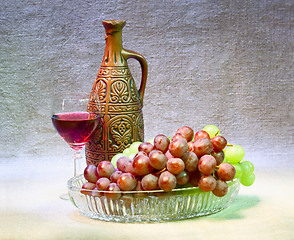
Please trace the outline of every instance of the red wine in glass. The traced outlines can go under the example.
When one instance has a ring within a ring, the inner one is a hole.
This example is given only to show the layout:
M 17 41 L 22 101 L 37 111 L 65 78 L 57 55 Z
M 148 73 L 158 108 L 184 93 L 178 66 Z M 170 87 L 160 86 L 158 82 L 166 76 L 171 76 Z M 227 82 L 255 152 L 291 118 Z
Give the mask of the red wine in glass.
M 63 113 L 57 113 L 52 116 L 52 121 L 55 128 L 60 135 L 72 148 L 77 149 L 82 149 L 85 143 L 89 141 L 91 135 L 97 127 L 99 120 L 99 115 L 93 113 L 83 112 L 65 112 Z

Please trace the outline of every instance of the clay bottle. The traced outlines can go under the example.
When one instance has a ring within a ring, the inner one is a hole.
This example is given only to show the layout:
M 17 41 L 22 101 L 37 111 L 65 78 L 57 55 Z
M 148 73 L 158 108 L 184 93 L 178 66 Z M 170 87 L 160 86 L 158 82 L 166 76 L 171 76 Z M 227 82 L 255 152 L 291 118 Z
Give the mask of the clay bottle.
M 110 161 L 115 154 L 122 152 L 125 148 L 129 147 L 132 142 L 140 141 L 144 141 L 144 126 L 142 110 L 144 94 L 147 77 L 147 62 L 143 56 L 135 52 L 123 49 L 122 44 L 122 30 L 126 22 L 123 20 L 106 20 L 102 22 L 105 29 L 105 42 L 106 40 L 105 50 L 101 65 L 93 85 L 91 94 L 98 93 L 101 104 L 101 119 L 100 124 L 93 135 L 91 139 L 86 145 L 86 153 L 87 165 L 92 164 L 97 166 L 101 161 L 106 160 Z M 128 67 L 127 59 L 133 58 L 139 61 L 142 72 L 142 76 L 139 89 L 137 89 L 133 78 Z M 91 102 L 89 102 L 88 109 L 91 109 Z

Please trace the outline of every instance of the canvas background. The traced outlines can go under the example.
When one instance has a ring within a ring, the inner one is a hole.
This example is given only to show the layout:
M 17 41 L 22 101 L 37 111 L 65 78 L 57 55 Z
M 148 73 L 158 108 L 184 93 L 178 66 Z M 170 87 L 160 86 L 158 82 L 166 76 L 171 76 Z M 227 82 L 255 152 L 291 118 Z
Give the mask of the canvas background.
M 70 150 L 54 130 L 50 117 L 50 104 L 53 93 L 62 89 L 81 89 L 90 91 L 100 65 L 104 51 L 104 29 L 100 21 L 107 19 L 125 19 L 127 23 L 123 31 L 123 44 L 124 48 L 138 52 L 146 58 L 149 69 L 144 101 L 145 139 L 153 138 L 158 133 L 172 135 L 181 125 L 187 125 L 198 131 L 207 124 L 216 124 L 229 142 L 243 146 L 249 159 L 253 160 L 257 165 L 262 163 L 294 165 L 290 159 L 294 152 L 293 138 L 294 134 L 293 86 L 294 64 L 294 1 L 233 1 L 225 0 L 137 1 L 78 1 L 2 0 L 0 10 L 0 144 L 0 158 L 6 159 L 11 157 L 71 154 Z M 129 60 L 129 65 L 138 88 L 140 84 L 140 65 L 134 60 Z

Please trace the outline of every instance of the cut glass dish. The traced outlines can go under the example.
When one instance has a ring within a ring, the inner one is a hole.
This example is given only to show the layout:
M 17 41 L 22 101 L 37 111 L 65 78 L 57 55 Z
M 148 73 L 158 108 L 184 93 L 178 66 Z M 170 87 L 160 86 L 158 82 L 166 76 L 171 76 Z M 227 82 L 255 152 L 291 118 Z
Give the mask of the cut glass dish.
M 240 184 L 237 178 L 227 183 L 229 187 L 227 194 L 223 197 L 217 197 L 211 192 L 203 192 L 197 187 L 179 188 L 175 189 L 170 192 L 165 192 L 161 190 L 145 191 L 129 191 L 111 192 L 116 193 L 114 199 L 107 191 L 89 190 L 82 189 L 82 186 L 85 181 L 83 174 L 70 179 L 68 182 L 68 189 L 70 200 L 79 210 L 84 216 L 105 221 L 118 222 L 149 222 L 170 221 L 190 218 L 213 214 L 222 210 L 229 206 L 235 199 L 238 193 Z

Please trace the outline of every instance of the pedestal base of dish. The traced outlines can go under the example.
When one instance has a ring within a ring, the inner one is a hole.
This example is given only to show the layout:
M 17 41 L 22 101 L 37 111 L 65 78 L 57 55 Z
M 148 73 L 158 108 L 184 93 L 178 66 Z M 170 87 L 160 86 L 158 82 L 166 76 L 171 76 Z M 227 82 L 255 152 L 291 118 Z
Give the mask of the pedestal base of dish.
M 83 215 L 91 218 L 105 221 L 120 222 L 149 222 L 170 221 L 190 218 L 213 214 L 222 210 L 229 206 L 235 199 L 238 193 L 240 185 L 239 181 L 236 179 L 228 183 L 229 187 L 228 192 L 224 197 L 217 197 L 210 192 L 203 192 L 197 187 L 183 188 L 175 189 L 170 192 L 165 192 L 161 190 L 137 192 L 138 191 L 118 192 L 119 197 L 114 198 L 108 196 L 106 192 L 94 190 L 85 193 L 81 188 L 82 184 L 86 181 L 82 175 L 72 178 L 68 182 L 68 187 L 70 199 Z

